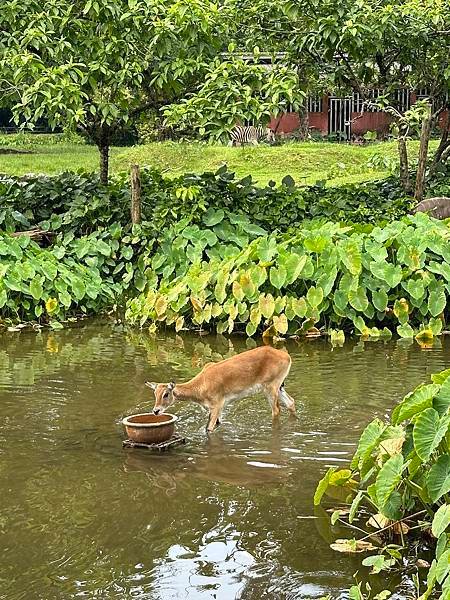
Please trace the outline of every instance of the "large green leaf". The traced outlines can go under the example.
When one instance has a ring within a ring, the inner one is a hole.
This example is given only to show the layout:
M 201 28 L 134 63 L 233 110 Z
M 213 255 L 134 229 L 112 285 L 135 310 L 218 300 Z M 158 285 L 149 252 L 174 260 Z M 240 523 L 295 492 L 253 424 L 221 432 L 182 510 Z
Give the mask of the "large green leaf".
M 359 244 L 356 240 L 352 239 L 342 240 L 339 245 L 340 255 L 342 261 L 352 275 L 357 276 L 361 272 L 362 266 L 362 262 L 361 249 Z
M 86 288 L 84 283 L 80 278 L 74 277 L 71 282 L 73 292 L 77 300 L 82 300 L 86 292 Z
M 417 300 L 421 300 L 425 295 L 425 287 L 422 279 L 416 280 L 410 279 L 405 282 L 402 282 L 402 286 L 408 293 L 411 297 Z
M 384 505 L 382 510 L 382 514 L 389 519 L 394 520 L 398 520 L 403 516 L 401 511 L 402 499 L 402 495 L 395 489 L 390 495 L 386 501 Z
M 440 555 L 436 568 L 436 581 L 441 585 L 450 572 L 450 548 Z M 450 593 L 449 582 L 448 580 L 446 586 L 447 588 L 440 597 L 443 600 L 448 600 L 450 597 Z
M 352 468 L 357 468 L 362 469 L 365 463 L 380 440 L 387 426 L 379 419 L 375 419 L 370 423 L 368 424 L 361 435 L 358 446 L 351 463 Z
M 379 312 L 384 312 L 386 309 L 388 302 L 388 296 L 385 290 L 381 290 L 377 291 L 373 291 L 372 294 L 372 300 L 373 304 L 375 307 Z
M 319 287 L 311 286 L 308 290 L 307 294 L 306 295 L 307 300 L 311 306 L 315 308 L 319 306 L 321 303 L 323 299 L 323 291 L 321 287 Z
M 432 532 L 434 537 L 438 538 L 447 528 L 450 524 L 450 504 L 443 504 L 437 511 L 433 519 L 432 526 Z
M 387 257 L 387 251 L 384 245 L 369 237 L 366 239 L 364 244 L 366 252 L 375 260 L 373 261 L 379 262 L 384 261 Z
M 450 377 L 444 380 L 438 392 L 433 401 L 433 407 L 439 414 L 441 416 L 449 409 L 450 405 Z
M 424 462 L 428 461 L 432 453 L 438 446 L 446 434 L 448 430 L 450 422 L 450 415 L 446 415 L 440 419 L 438 412 L 432 408 L 427 408 L 420 413 L 417 418 L 414 425 L 413 434 L 414 445 L 418 456 Z
M 279 268 L 273 267 L 270 268 L 269 277 L 271 284 L 277 289 L 281 289 L 284 285 L 286 281 L 287 275 L 287 270 L 282 266 L 277 267 Z
M 282 263 L 286 270 L 286 283 L 290 284 L 297 280 L 305 265 L 307 261 L 307 256 L 303 255 L 301 256 L 293 252 L 294 253 L 289 254 L 287 258 Z
M 382 514 L 384 507 L 392 493 L 401 480 L 404 464 L 404 460 L 402 454 L 396 454 L 388 459 L 384 464 L 378 473 L 375 483 L 375 491 L 378 508 Z
M 348 295 L 345 291 L 341 290 L 335 290 L 333 297 L 333 302 L 334 304 L 341 314 L 345 314 L 345 311 L 348 304 Z
M 43 294 L 43 278 L 40 276 L 35 276 L 30 283 L 30 287 L 29 285 L 31 295 L 32 295 L 35 300 L 39 300 L 42 298 Z
M 393 310 L 394 314 L 398 319 L 401 325 L 404 325 L 408 321 L 409 317 L 409 305 L 406 299 L 400 298 L 395 301 Z
M 259 242 L 257 253 L 259 258 L 262 262 L 270 262 L 277 253 L 277 246 L 276 239 L 272 237 L 262 238 Z
M 408 323 L 404 323 L 406 324 L 399 325 L 397 328 L 397 332 L 400 337 L 405 338 L 413 338 L 414 336 L 414 331 L 410 324 Z
M 259 305 L 260 311 L 264 317 L 268 319 L 271 318 L 275 310 L 275 302 L 273 297 L 270 293 L 265 296 L 260 296 L 259 301 Z
M 246 326 L 246 334 L 250 337 L 252 337 L 255 333 L 257 329 L 257 326 L 253 323 L 250 321 L 249 321 Z
M 447 455 L 440 456 L 436 462 L 431 468 L 427 476 L 427 486 L 430 497 L 433 503 L 437 502 L 442 496 L 450 491 L 450 456 L 446 454 Z
M 221 209 L 215 209 L 210 206 L 203 216 L 203 222 L 209 227 L 215 226 L 223 220 L 225 215 L 224 211 Z
M 357 494 L 353 500 L 350 508 L 349 517 L 349 523 L 352 523 L 356 515 L 356 513 L 362 500 L 364 496 L 364 491 L 360 490 Z
M 439 386 L 435 384 L 421 385 L 415 390 L 406 396 L 394 409 L 392 415 L 392 423 L 397 424 L 409 419 L 416 414 L 427 408 L 431 408 L 433 404 L 433 399 L 439 390 Z
M 354 309 L 360 312 L 364 312 L 367 308 L 369 303 L 367 297 L 365 289 L 361 286 L 354 290 L 349 290 L 348 294 L 348 298 L 349 302 Z
M 450 368 L 447 369 L 442 371 L 438 373 L 430 375 L 433 382 L 438 384 L 442 384 L 450 378 Z
M 322 498 L 330 483 L 331 477 L 338 467 L 330 467 L 324 476 L 319 482 L 316 489 L 314 496 L 314 506 L 318 506 L 320 503 Z
M 445 308 L 446 304 L 446 295 L 443 286 L 438 288 L 438 289 L 431 291 L 428 300 L 428 308 L 431 315 L 435 317 L 441 314 Z
M 401 281 L 403 276 L 401 267 L 398 265 L 394 265 L 385 261 L 378 262 L 374 262 L 370 263 L 370 270 L 374 276 L 388 284 L 390 288 L 395 288 Z

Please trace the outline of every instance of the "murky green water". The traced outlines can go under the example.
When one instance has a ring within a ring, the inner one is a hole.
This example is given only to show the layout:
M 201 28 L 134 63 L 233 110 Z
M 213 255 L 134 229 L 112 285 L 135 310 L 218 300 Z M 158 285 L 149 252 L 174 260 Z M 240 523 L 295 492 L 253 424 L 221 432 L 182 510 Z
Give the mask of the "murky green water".
M 272 425 L 268 403 L 263 397 L 239 401 L 226 410 L 222 427 L 208 439 L 204 434 L 205 414 L 194 405 L 174 405 L 174 411 L 180 416 L 179 429 L 189 439 L 186 446 L 162 455 L 121 448 L 123 435 L 119 421 L 124 415 L 151 409 L 153 401 L 143 380 L 182 380 L 195 374 L 203 364 L 246 349 L 245 341 L 238 339 L 161 336 L 155 339 L 96 324 L 84 328 L 52 333 L 4 333 L 0 340 L 0 598 L 10 600 L 89 598 L 114 599 L 287 599 L 317 598 L 327 594 L 343 599 L 360 562 L 329 550 L 332 537 L 345 532 L 331 531 L 324 512 L 313 510 L 312 497 L 318 479 L 329 465 L 347 464 L 363 426 L 375 416 L 385 416 L 398 398 L 427 377 L 450 364 L 450 338 L 430 351 L 394 343 L 350 343 L 334 351 L 322 340 L 287 345 L 294 362 L 286 388 L 298 401 L 300 418 L 293 422 L 284 414 L 277 426 Z

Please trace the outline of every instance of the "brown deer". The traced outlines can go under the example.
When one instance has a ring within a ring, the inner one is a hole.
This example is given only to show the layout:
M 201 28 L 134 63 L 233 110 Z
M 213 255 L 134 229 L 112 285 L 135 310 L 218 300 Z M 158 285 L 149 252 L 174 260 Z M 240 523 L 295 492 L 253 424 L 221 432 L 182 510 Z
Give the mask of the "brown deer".
M 219 362 L 206 364 L 201 372 L 187 382 L 179 384 L 174 382 L 166 383 L 145 382 L 154 391 L 155 397 L 154 414 L 165 412 L 172 403 L 178 400 L 195 402 L 208 410 L 209 416 L 206 428 L 207 432 L 211 432 L 220 424 L 221 412 L 226 402 L 250 396 L 260 392 L 264 393 L 271 403 L 272 417 L 276 418 L 280 412 L 280 400 L 285 405 L 292 415 L 296 414 L 294 399 L 285 390 L 283 385 L 291 366 L 291 357 L 285 352 L 271 347 L 265 346 L 246 351 Z

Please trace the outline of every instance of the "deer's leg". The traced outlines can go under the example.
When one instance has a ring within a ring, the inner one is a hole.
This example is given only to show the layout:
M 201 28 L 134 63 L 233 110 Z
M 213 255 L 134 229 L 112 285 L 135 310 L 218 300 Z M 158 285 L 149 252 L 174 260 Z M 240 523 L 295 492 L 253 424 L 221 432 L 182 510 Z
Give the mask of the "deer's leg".
M 286 392 L 283 385 L 281 385 L 278 392 L 279 400 L 284 404 L 291 414 L 291 415 L 296 416 L 296 411 L 295 402 L 293 398 Z
M 223 406 L 223 403 L 219 403 L 214 406 L 210 408 L 208 423 L 206 428 L 207 432 L 208 433 L 213 432 L 219 422 L 220 425 L 219 417 Z
M 271 406 L 272 412 L 272 418 L 274 419 L 278 417 L 280 413 L 280 407 L 279 400 L 278 387 L 271 386 L 266 389 L 266 395 L 268 399 Z

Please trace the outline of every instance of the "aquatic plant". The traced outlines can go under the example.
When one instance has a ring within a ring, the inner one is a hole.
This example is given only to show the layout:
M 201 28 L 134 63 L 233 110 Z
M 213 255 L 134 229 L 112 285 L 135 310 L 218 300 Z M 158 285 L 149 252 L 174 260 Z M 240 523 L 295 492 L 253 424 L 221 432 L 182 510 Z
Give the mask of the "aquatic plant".
M 338 520 L 352 528 L 355 520 L 359 519 L 358 528 L 361 532 L 361 518 L 365 518 L 369 531 L 365 537 L 336 540 L 330 547 L 340 552 L 378 551 L 362 561 L 363 566 L 371 567 L 373 573 L 406 568 L 413 573 L 418 595 L 422 592 L 421 600 L 425 600 L 439 589 L 441 600 L 448 599 L 450 591 L 450 368 L 431 377 L 431 383 L 420 385 L 395 406 L 389 422 L 376 418 L 363 431 L 356 451 L 348 469 L 330 468 L 318 484 L 314 498 L 314 505 L 320 504 L 325 495 L 339 488 L 348 498 L 348 506 L 334 511 L 331 518 L 333 526 Z M 412 548 L 421 546 L 433 548 L 434 557 L 430 565 L 413 555 Z M 420 581 L 418 567 L 428 568 L 425 585 Z

